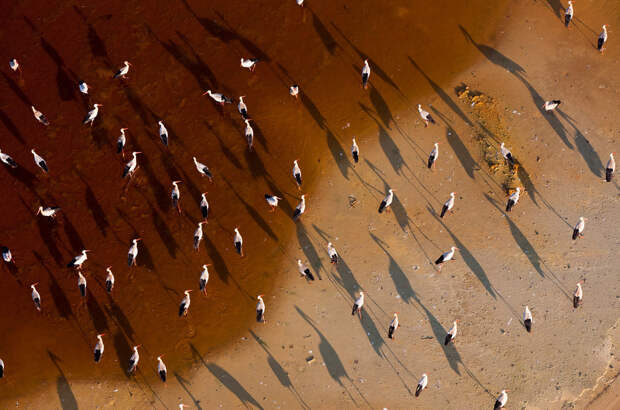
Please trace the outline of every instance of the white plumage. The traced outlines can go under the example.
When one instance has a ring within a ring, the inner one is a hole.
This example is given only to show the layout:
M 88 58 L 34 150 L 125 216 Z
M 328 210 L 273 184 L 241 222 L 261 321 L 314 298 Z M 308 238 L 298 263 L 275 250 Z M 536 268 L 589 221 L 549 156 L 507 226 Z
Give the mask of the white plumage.
M 331 263 L 337 263 L 339 257 L 337 252 L 335 248 L 331 242 L 330 241 L 327 245 L 327 251 L 330 258 Z

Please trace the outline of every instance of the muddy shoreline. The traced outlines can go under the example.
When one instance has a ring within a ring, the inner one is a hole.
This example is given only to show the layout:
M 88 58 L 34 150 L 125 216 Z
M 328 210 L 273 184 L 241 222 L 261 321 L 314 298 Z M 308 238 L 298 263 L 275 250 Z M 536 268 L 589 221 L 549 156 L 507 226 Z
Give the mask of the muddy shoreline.
M 18 397 L 40 385 L 71 380 L 124 380 L 125 365 L 134 344 L 143 344 L 142 360 L 146 369 L 151 368 L 157 355 L 165 353 L 169 368 L 188 368 L 196 354 L 216 351 L 239 337 L 251 323 L 256 293 L 271 293 L 279 277 L 293 265 L 295 257 L 286 253 L 288 241 L 310 242 L 306 227 L 296 227 L 289 216 L 300 198 L 290 175 L 293 159 L 299 158 L 310 197 L 323 172 L 319 161 L 336 161 L 343 176 L 350 178 L 356 173 L 342 154 L 347 152 L 351 136 L 370 125 L 389 130 L 393 113 L 413 104 L 411 66 L 438 84 L 462 70 L 477 57 L 457 44 L 465 44 L 456 27 L 464 23 L 480 38 L 492 39 L 493 28 L 478 22 L 479 15 L 498 16 L 504 3 L 491 6 L 482 1 L 467 6 L 451 1 L 438 2 L 431 8 L 399 2 L 382 7 L 368 1 L 353 9 L 344 2 L 298 8 L 285 4 L 274 7 L 256 1 L 239 14 L 237 7 L 222 0 L 208 6 L 193 2 L 110 2 L 77 6 L 64 1 L 9 3 L 0 36 L 5 61 L 16 56 L 23 67 L 20 75 L 3 69 L 2 93 L 3 152 L 11 154 L 20 166 L 17 170 L 1 169 L 0 178 L 8 192 L 1 206 L 2 243 L 10 247 L 17 261 L 1 279 L 4 307 L 0 340 L 10 396 Z M 248 152 L 242 133 L 243 125 L 233 104 L 221 107 L 201 95 L 208 88 L 234 96 L 245 95 L 256 134 L 254 152 Z M 124 161 L 113 150 L 120 127 L 129 127 L 127 150 L 143 151 L 139 171 L 127 187 L 120 178 Z M 181 320 L 175 315 L 184 289 L 196 289 L 202 263 L 212 263 L 208 298 L 194 292 L 189 316 Z M 192 235 L 199 218 L 198 200 L 206 190 L 213 211 L 199 253 L 192 251 Z M 83 268 L 88 282 L 88 297 L 80 301 L 76 275 L 64 265 L 84 248 L 94 250 Z M 95 368 L 91 357 L 96 333 L 106 332 L 105 360 Z M 232 229 L 239 225 L 246 244 L 246 258 L 238 259 L 232 248 Z M 373 67 L 370 90 L 365 94 L 358 82 L 364 57 L 368 57 Z M 137 267 L 128 269 L 125 258 L 132 238 L 142 237 Z M 60 218 L 50 222 L 34 215 L 38 205 L 62 207 Z M 105 104 L 93 127 L 83 127 L 80 121 L 93 103 Z M 172 180 L 181 180 L 181 216 L 171 206 L 169 197 Z M 51 170 L 47 177 L 37 170 L 28 151 L 33 147 L 45 157 Z M 209 165 L 215 176 L 213 185 L 195 172 L 192 155 Z M 262 196 L 269 192 L 286 198 L 277 213 L 270 214 Z M 40 315 L 31 305 L 29 283 L 38 282 L 44 310 Z M 134 64 L 127 82 L 110 80 L 125 58 Z M 111 265 L 118 281 L 111 297 L 104 291 L 105 267 Z M 239 57 L 255 57 L 262 60 L 254 74 L 238 68 Z M 157 121 L 163 119 L 170 133 L 170 148 L 163 148 L 157 135 Z M 52 124 L 45 128 L 31 117 L 30 104 L 45 113 Z M 286 93 L 291 82 L 301 85 L 302 96 L 297 102 Z M 88 98 L 78 93 L 77 83 L 81 78 L 92 88 Z M 451 64 L 433 65 L 437 55 L 451 54 Z M 403 52 L 403 47 L 414 38 L 421 46 Z M 157 375 L 145 370 L 144 381 L 153 384 Z M 298 44 L 304 45 L 301 59 Z

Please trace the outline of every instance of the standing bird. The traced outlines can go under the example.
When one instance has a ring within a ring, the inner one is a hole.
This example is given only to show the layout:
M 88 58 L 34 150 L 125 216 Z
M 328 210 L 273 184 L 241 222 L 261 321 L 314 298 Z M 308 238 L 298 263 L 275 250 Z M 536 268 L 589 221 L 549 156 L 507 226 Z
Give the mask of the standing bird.
M 47 126 L 49 125 L 49 121 L 47 119 L 44 114 L 39 111 L 33 106 L 31 106 L 35 119 L 44 125 Z
M 201 198 L 200 207 L 202 215 L 205 220 L 208 218 L 209 210 L 209 204 L 206 198 L 206 194 L 207 192 L 203 193 L 202 192 Z
M 255 70 L 256 66 L 256 65 L 259 61 L 260 60 L 255 58 L 251 59 L 247 59 L 241 58 L 240 61 L 240 66 L 243 68 L 247 68 L 251 71 L 253 72 Z
M 572 1 L 569 0 L 568 2 L 568 6 L 565 10 L 565 17 L 564 22 L 566 27 L 568 27 L 573 17 L 574 11 Z
M 106 269 L 108 273 L 105 283 L 106 285 L 106 291 L 110 294 L 114 286 L 115 279 L 113 274 L 111 270 L 111 267 L 107 267 Z
M 455 201 L 455 192 L 450 192 L 450 197 L 444 204 L 441 211 L 440 218 L 443 218 L 446 213 L 446 212 L 451 211 L 454 205 Z
M 6 263 L 10 263 L 13 262 L 13 258 L 11 252 L 9 248 L 5 246 L 2 246 L 1 248 L 2 258 Z
M 303 7 L 304 1 L 305 0 L 296 0 L 297 5 L 301 7 Z
M 542 107 L 546 110 L 544 111 L 552 111 L 556 109 L 561 103 L 561 100 L 553 100 L 549 101 L 545 101 L 545 102 Z
M 421 104 L 418 104 L 418 109 L 420 116 L 424 122 L 425 123 L 425 127 L 428 127 L 429 123 L 435 124 L 435 121 L 430 114 L 430 113 L 422 109 Z
M 0 379 L 4 377 L 5 367 L 4 363 L 2 359 L 0 359 Z
M 506 208 L 506 212 L 511 212 L 512 208 L 518 203 L 520 195 L 520 187 L 517 187 L 514 193 L 511 194 L 507 203 Z
M 237 227 L 234 230 L 235 234 L 234 239 L 234 245 L 236 250 L 239 255 L 243 256 L 243 248 L 242 250 L 243 244 L 243 239 Z
M 361 318 L 361 313 L 364 302 L 364 295 L 363 291 L 359 291 L 360 295 L 356 301 L 354 303 L 352 309 L 352 315 L 355 315 L 355 313 L 358 313 L 360 320 Z
M 79 91 L 84 94 L 86 95 L 88 94 L 89 86 L 84 81 L 80 80 L 78 84 Z
M 427 165 L 429 170 L 433 168 L 438 157 L 439 149 L 438 143 L 434 143 L 434 147 L 429 156 Z
M 257 322 L 259 322 L 266 323 L 265 316 L 264 318 L 265 312 L 265 304 L 262 297 L 263 295 L 258 295 L 257 299 L 258 301 L 256 307 L 256 318 Z
M 201 175 L 204 176 L 208 177 L 210 182 L 212 182 L 213 176 L 211 172 L 207 166 L 197 160 L 196 157 L 193 157 L 194 165 L 195 163 L 196 168 Z
M 302 182 L 302 176 L 300 168 L 298 164 L 298 160 L 294 160 L 294 166 L 292 171 L 293 175 L 298 187 L 298 189 L 300 189 Z
M 129 267 L 134 266 L 137 264 L 137 258 L 139 250 L 138 249 L 138 243 L 141 239 L 142 238 L 137 238 L 132 240 L 132 243 L 128 251 L 128 265 Z
M 13 58 L 9 60 L 9 65 L 12 70 L 15 71 L 20 70 L 18 61 L 14 58 Z
M 335 248 L 331 242 L 330 241 L 327 245 L 327 249 L 329 257 L 330 257 L 330 261 L 332 264 L 336 264 L 338 261 L 339 257 L 337 252 Z
M 308 280 L 313 281 L 315 280 L 313 275 L 308 267 L 304 264 L 302 262 L 299 258 L 297 261 L 298 269 L 301 275 L 307 279 Z
M 82 275 L 81 271 L 78 270 L 78 286 L 80 290 L 81 296 L 84 297 L 86 296 L 86 292 L 87 286 L 86 278 Z
M 514 164 L 514 160 L 510 150 L 508 150 L 505 146 L 503 141 L 500 145 L 500 151 L 502 155 L 510 165 Z
M 454 340 L 457 335 L 457 324 L 458 320 L 454 320 L 453 325 L 448 332 L 446 336 L 444 341 L 444 345 L 448 345 L 450 342 Z
M 76 267 L 77 269 L 81 269 L 82 264 L 88 259 L 87 252 L 90 252 L 90 250 L 82 250 L 81 254 L 77 256 L 74 257 L 67 265 L 67 267 Z
M 368 82 L 371 71 L 369 64 L 367 59 L 364 60 L 364 65 L 362 71 L 362 85 L 364 89 L 367 89 Z
M 179 307 L 179 317 L 186 316 L 191 302 L 190 298 L 190 294 L 191 290 L 185 290 L 184 293 L 185 295 L 181 302 L 181 303 Z
M 220 93 L 214 93 L 210 90 L 208 90 L 202 94 L 203 96 L 208 94 L 212 99 L 222 105 L 225 103 L 232 103 L 232 99 L 231 99 Z
M 37 211 L 37 215 L 40 214 L 47 217 L 55 218 L 56 214 L 61 208 L 59 207 L 48 207 L 44 208 L 40 206 Z
M 585 228 L 585 221 L 588 218 L 580 217 L 578 222 L 575 226 L 573 230 L 572 239 L 575 240 L 578 238 L 583 236 L 583 231 Z
M 392 320 L 389 326 L 388 333 L 388 338 L 393 339 L 395 338 L 395 332 L 398 328 L 400 325 L 399 326 L 399 321 L 397 313 L 395 312 Z
M 167 376 L 167 368 L 160 356 L 158 356 L 157 359 L 158 363 L 158 367 L 157 369 L 160 379 L 164 382 L 166 382 Z
M 203 221 L 199 222 L 197 227 L 194 233 L 194 249 L 197 253 L 199 249 L 199 245 L 202 239 L 203 235 L 203 231 L 202 226 L 205 222 Z
M 294 84 L 289 87 L 289 94 L 297 99 L 299 94 L 299 92 L 300 90 L 298 85 Z
M 239 112 L 244 120 L 250 119 L 247 111 L 247 107 L 243 100 L 243 98 L 246 96 L 240 96 L 239 99 L 238 107 L 237 107 Z
M 115 280 L 115 278 L 112 271 L 110 266 L 106 267 L 107 274 L 108 272 L 105 283 L 106 285 L 106 291 L 110 294 L 114 286 Z
M 42 169 L 45 173 L 49 172 L 49 169 L 45 160 L 40 156 L 36 153 L 34 149 L 32 149 L 31 152 L 33 155 L 34 161 L 36 165 Z
M 202 293 L 206 296 L 207 295 L 206 288 L 207 285 L 209 280 L 209 273 L 208 268 L 209 264 L 203 264 L 202 267 L 203 269 L 200 276 L 199 281 L 199 288 Z
M 39 292 L 35 289 L 38 282 L 37 283 L 31 284 L 31 290 L 32 288 L 31 296 L 34 303 L 35 307 L 38 311 L 41 311 L 41 300 Z
M 181 210 L 179 202 L 180 198 L 180 191 L 178 185 L 178 184 L 182 182 L 183 181 L 173 181 L 172 184 L 173 186 L 171 192 L 171 198 L 173 206 L 177 209 L 179 214 L 181 214 Z
M 122 154 L 122 155 L 124 159 L 124 148 L 126 144 L 126 138 L 125 131 L 129 129 L 127 128 L 121 128 L 120 131 L 121 135 L 118 137 L 117 142 L 117 154 Z
M 158 120 L 159 128 L 159 135 L 161 140 L 166 147 L 168 147 L 169 140 L 169 136 L 167 128 L 166 128 L 161 120 L 159 122 Z
M 528 306 L 526 304 L 523 315 L 523 319 L 524 325 L 528 333 L 530 333 L 532 328 L 533 318 L 532 319 L 532 314 Z
M 578 308 L 579 306 L 582 302 L 583 296 L 583 292 L 581 284 L 581 281 L 577 283 L 573 298 L 573 304 L 574 308 Z
M 92 110 L 88 112 L 86 116 L 84 117 L 83 124 L 85 125 L 89 123 L 90 123 L 91 128 L 94 122 L 94 121 L 98 115 L 99 107 L 104 106 L 101 104 L 94 104 Z
M 131 375 L 133 373 L 134 373 L 137 368 L 138 363 L 140 358 L 140 356 L 138 352 L 138 347 L 139 349 L 140 345 L 137 345 L 133 347 L 133 352 L 129 360 L 128 368 L 127 373 Z
M 264 196 L 266 200 L 266 201 L 271 208 L 271 211 L 269 212 L 274 212 L 276 208 L 278 205 L 279 200 L 281 200 L 283 199 L 279 197 L 274 195 L 265 194 Z
M 388 193 L 387 194 L 382 201 L 378 209 L 378 213 L 383 213 L 384 210 L 389 211 L 389 208 L 393 200 L 393 195 L 394 197 L 393 191 L 395 190 L 391 189 L 388 189 Z
M 295 221 L 300 218 L 303 213 L 304 213 L 306 208 L 305 195 L 301 194 L 301 201 L 296 207 L 296 208 L 293 213 L 293 220 L 295 220 Z
M 428 381 L 428 377 L 426 373 L 423 373 L 423 374 L 417 385 L 416 389 L 415 396 L 418 397 L 422 391 L 426 388 Z
M 435 262 L 436 265 L 439 265 L 440 272 L 443 265 L 443 263 L 453 260 L 455 252 L 458 248 L 453 246 L 452 246 L 450 250 L 442 254 Z
M 599 36 L 598 39 L 597 48 L 602 54 L 604 50 L 604 45 L 607 41 L 608 35 L 607 33 L 607 29 L 605 24 L 603 24 L 602 27 L 602 31 Z
M 351 152 L 355 163 L 358 163 L 359 161 L 359 148 L 356 142 L 355 137 L 352 138 L 352 143 Z
M 494 410 L 503 409 L 506 404 L 508 399 L 507 390 L 502 390 L 496 400 L 494 406 Z M 569 0 L 569 4 L 571 3 Z
M 244 121 L 246 125 L 245 132 L 245 137 L 248 145 L 249 151 L 252 151 L 254 136 L 254 131 L 250 124 L 250 119 L 245 119 Z
M 101 362 L 100 361 L 104 352 L 104 344 L 102 339 L 103 333 L 97 335 L 97 340 L 96 344 L 94 348 L 94 359 L 95 363 Z
M 3 153 L 0 149 L 0 160 L 7 165 L 13 168 L 17 168 L 17 164 L 14 160 L 10 155 Z
M 610 153 L 610 156 L 606 166 L 606 181 L 610 183 L 614 175 L 615 169 L 615 162 L 614 153 Z
M 117 71 L 113 77 L 113 79 L 120 78 L 125 79 L 127 74 L 128 74 L 129 68 L 131 64 L 127 61 L 123 61 L 123 66 Z
M 122 176 L 124 178 L 128 176 L 132 176 L 137 167 L 137 154 L 139 154 L 142 152 L 138 152 L 134 151 L 133 153 L 132 151 L 132 159 L 128 162 L 125 165 Z

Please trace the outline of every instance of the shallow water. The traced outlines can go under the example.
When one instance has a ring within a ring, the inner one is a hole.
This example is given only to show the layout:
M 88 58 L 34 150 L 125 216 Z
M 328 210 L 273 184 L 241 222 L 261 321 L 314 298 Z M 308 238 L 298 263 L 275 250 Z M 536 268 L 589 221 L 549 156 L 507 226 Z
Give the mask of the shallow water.
M 123 378 L 132 345 L 141 343 L 141 377 L 155 381 L 156 355 L 164 354 L 169 370 L 190 366 L 193 356 L 222 347 L 252 325 L 256 294 L 265 293 L 267 309 L 279 274 L 297 274 L 294 259 L 300 255 L 288 253 L 289 241 L 304 243 L 304 228 L 296 229 L 290 216 L 300 196 L 291 175 L 292 161 L 299 158 L 311 216 L 313 189 L 320 189 L 321 162 L 336 160 L 344 177 L 355 178 L 348 157 L 351 135 L 369 127 L 394 130 L 396 114 L 406 108 L 415 112 L 416 97 L 440 89 L 442 83 L 468 66 L 475 56 L 466 54 L 460 24 L 479 41 L 489 41 L 507 2 L 472 1 L 394 2 L 308 2 L 302 10 L 292 2 L 225 2 L 145 2 L 113 0 L 85 6 L 55 0 L 11 2 L 1 20 L 0 42 L 4 62 L 15 56 L 23 66 L 21 74 L 2 68 L 0 119 L 3 125 L 1 148 L 21 165 L 16 171 L 2 166 L 0 178 L 5 194 L 0 206 L 1 244 L 10 247 L 16 259 L 15 266 L 5 266 L 0 281 L 2 304 L 0 355 L 7 367 L 2 396 L 16 396 L 44 382 L 57 383 L 59 394 L 69 380 Z M 234 97 L 245 95 L 255 133 L 254 151 L 249 152 L 243 134 L 244 126 L 234 104 L 221 107 L 201 95 L 207 88 Z M 142 150 L 137 173 L 129 184 L 120 178 L 124 161 L 114 150 L 120 127 L 129 127 L 126 153 Z M 83 268 L 88 281 L 88 297 L 80 300 L 76 274 L 65 265 L 84 248 L 93 250 Z M 199 197 L 206 190 L 212 211 L 199 252 L 192 250 L 193 233 L 200 216 Z M 95 366 L 91 359 L 96 333 L 106 332 L 104 361 Z M 132 238 L 142 237 L 137 267 L 128 268 L 125 259 Z M 211 263 L 207 298 L 196 291 L 202 263 Z M 185 289 L 195 289 L 188 317 L 179 319 L 177 311 Z M 61 206 L 62 212 L 54 222 L 34 215 L 38 206 Z M 246 256 L 241 258 L 233 252 L 233 227 L 239 226 L 244 238 Z M 181 180 L 181 216 L 171 207 L 171 181 Z M 92 128 L 80 124 L 93 102 L 104 104 Z M 369 58 L 372 70 L 368 91 L 360 89 L 360 73 L 364 58 Z M 197 174 L 191 156 L 207 164 L 215 175 L 213 183 Z M 31 147 L 47 160 L 51 174 L 45 175 L 32 164 Z M 133 64 L 127 81 L 110 79 L 125 58 Z M 31 302 L 29 284 L 37 281 L 44 311 L 38 313 Z M 105 268 L 111 264 L 117 283 L 110 297 L 104 290 Z M 270 213 L 263 194 L 272 193 L 285 198 L 277 212 Z M 253 74 L 239 67 L 240 57 L 255 57 L 262 60 Z M 165 148 L 159 140 L 157 122 L 162 118 L 170 133 L 170 148 Z M 46 114 L 52 125 L 44 127 L 33 119 L 30 104 Z M 91 94 L 85 99 L 76 88 L 79 78 L 90 84 Z M 299 83 L 302 93 L 298 101 L 288 95 L 288 85 Z

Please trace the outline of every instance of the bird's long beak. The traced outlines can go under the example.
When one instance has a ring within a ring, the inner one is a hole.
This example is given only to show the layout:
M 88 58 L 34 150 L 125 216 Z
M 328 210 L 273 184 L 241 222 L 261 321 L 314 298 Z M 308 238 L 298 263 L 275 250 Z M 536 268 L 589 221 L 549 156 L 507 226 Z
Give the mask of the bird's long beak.
M 91 250 L 84 250 L 84 252 L 91 252 Z
M 97 335 L 98 337 L 106 335 L 104 334 L 106 333 L 102 333 Z
M 37 283 L 34 283 L 30 286 L 35 286 L 39 284 L 39 282 L 35 282 Z
M 137 238 L 134 240 L 138 241 L 141 241 L 141 238 Z
M 208 91 L 205 92 L 201 95 L 203 96 L 209 93 L 208 92 Z
M 121 130 L 125 131 L 129 129 L 130 128 L 121 128 Z
M 36 215 L 40 214 L 41 210 L 40 208 L 39 208 L 36 213 Z
M 172 181 L 175 183 L 181 183 L 183 182 L 179 180 L 177 181 Z
M 188 290 L 184 291 L 186 292 L 192 292 L 192 290 L 190 289 Z

